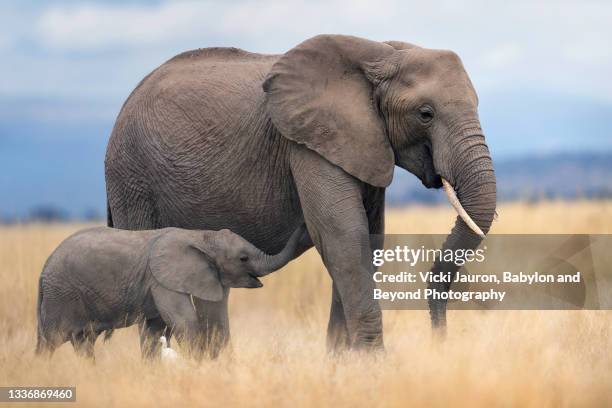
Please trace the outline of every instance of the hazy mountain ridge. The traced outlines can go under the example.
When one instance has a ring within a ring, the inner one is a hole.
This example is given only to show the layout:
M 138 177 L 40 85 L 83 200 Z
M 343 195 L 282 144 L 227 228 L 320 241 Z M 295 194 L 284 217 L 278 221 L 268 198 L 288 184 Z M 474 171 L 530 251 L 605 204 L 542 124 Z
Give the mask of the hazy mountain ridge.
M 607 153 L 565 153 L 546 155 L 539 155 L 495 161 L 495 168 L 498 185 L 498 197 L 500 201 L 523 199 L 528 200 L 535 200 L 547 198 L 562 198 L 567 199 L 612 197 L 612 152 Z M 442 191 L 429 190 L 425 189 L 417 178 L 401 169 L 396 169 L 394 180 L 387 194 L 387 202 L 391 205 L 400 205 L 408 203 L 434 203 L 446 200 Z
M 105 121 L 91 124 L 39 123 L 0 120 L 0 220 L 9 221 L 23 219 L 64 219 L 73 218 L 88 219 L 105 216 L 106 209 L 103 164 L 107 140 L 112 128 L 112 122 Z M 584 197 L 590 198 L 612 197 L 612 149 L 608 142 L 601 147 L 602 153 L 566 153 L 539 155 L 526 153 L 524 157 L 509 159 L 493 159 L 498 180 L 498 192 L 500 201 L 522 199 L 533 200 L 558 197 L 569 199 Z M 436 203 L 445 201 L 444 194 L 440 191 L 426 189 L 415 176 L 398 168 L 387 194 L 387 204 L 397 206 L 413 203 Z M 505 148 L 500 146 L 492 152 L 506 152 Z M 593 146 L 585 145 L 584 151 L 594 151 Z M 499 140 L 507 140 L 499 135 Z

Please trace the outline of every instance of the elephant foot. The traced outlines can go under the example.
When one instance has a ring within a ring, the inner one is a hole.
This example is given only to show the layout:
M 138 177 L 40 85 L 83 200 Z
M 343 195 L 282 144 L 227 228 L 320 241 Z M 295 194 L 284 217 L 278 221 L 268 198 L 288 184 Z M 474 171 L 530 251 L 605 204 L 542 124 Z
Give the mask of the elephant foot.
M 430 306 L 430 313 L 432 329 L 432 333 L 435 341 L 439 342 L 443 342 L 446 338 L 447 334 L 447 326 L 446 313 L 447 307 L 446 302 L 436 301 L 430 301 L 429 308 Z
M 327 349 L 328 353 L 333 354 L 339 354 L 348 349 L 349 347 L 349 340 L 348 333 L 346 327 L 342 328 L 333 328 L 329 327 L 327 335 Z
M 349 345 L 351 350 L 359 351 L 376 352 L 384 351 L 384 346 L 382 328 L 382 314 L 380 309 L 376 309 L 371 312 L 365 314 L 357 319 L 347 322 L 347 324 L 349 335 Z
M 434 343 L 438 343 L 439 344 L 444 343 L 447 337 L 447 328 L 446 324 L 445 324 L 441 326 L 437 326 L 433 327 L 432 332 L 432 336 Z

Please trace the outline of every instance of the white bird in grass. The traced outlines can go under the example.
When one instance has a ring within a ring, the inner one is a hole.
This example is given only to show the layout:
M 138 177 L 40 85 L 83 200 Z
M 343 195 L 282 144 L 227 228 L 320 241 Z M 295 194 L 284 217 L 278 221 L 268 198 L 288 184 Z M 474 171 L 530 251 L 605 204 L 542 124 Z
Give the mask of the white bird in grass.
M 165 336 L 161 336 L 159 341 L 162 345 L 161 352 L 161 357 L 162 361 L 167 362 L 173 362 L 177 360 L 178 358 L 178 353 L 174 350 L 171 348 L 167 346 L 167 340 Z

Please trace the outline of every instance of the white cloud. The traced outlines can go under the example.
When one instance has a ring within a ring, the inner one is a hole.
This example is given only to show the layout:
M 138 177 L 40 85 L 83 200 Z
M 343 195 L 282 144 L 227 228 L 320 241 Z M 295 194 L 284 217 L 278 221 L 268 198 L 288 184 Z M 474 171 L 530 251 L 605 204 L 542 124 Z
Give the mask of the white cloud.
M 208 0 L 199 2 L 187 1 L 174 1 L 151 6 L 128 6 L 117 4 L 81 4 L 50 7 L 41 14 L 36 24 L 37 40 L 48 49 L 60 51 L 96 51 L 101 49 L 158 46 L 199 38 L 204 41 L 208 38 L 234 38 L 239 41 L 252 40 L 265 48 L 287 36 L 301 38 L 323 32 L 348 32 L 368 25 L 374 19 L 387 19 L 389 10 L 393 8 L 394 2 L 383 0 L 376 5 L 367 0 L 305 1 L 290 2 L 279 0 L 257 1 L 252 0 L 222 3 Z
M 510 68 L 519 61 L 523 54 L 523 50 L 521 46 L 515 43 L 508 43 L 499 45 L 485 53 L 480 59 L 480 60 L 486 67 L 495 69 L 500 68 Z
M 11 43 L 11 39 L 7 36 L 0 35 L 0 50 L 6 49 L 8 48 L 12 45 Z
M 40 88 L 50 95 L 69 95 L 97 92 L 123 95 L 146 73 L 169 57 L 187 49 L 211 46 L 235 46 L 258 52 L 281 53 L 310 36 L 320 33 L 346 33 L 377 40 L 397 39 L 435 48 L 454 49 L 461 56 L 478 90 L 499 92 L 523 88 L 582 95 L 602 99 L 612 99 L 612 83 L 607 78 L 612 70 L 612 53 L 608 43 L 612 35 L 612 3 L 600 1 L 570 1 L 562 0 L 495 2 L 485 0 L 455 1 L 349 0 L 238 0 L 225 2 L 205 0 L 201 1 L 172 1 L 146 5 L 138 5 L 115 2 L 109 4 L 69 2 L 30 10 L 24 15 L 11 15 L 11 11 L 1 10 L 0 20 L 12 26 L 0 40 L 11 47 L 2 51 L 3 59 L 13 59 L 10 64 L 0 65 L 0 87 L 4 93 L 33 92 Z M 38 71 L 44 71 L 46 75 L 33 75 Z M 27 62 L 27 66 L 18 66 L 21 61 Z
M 207 12 L 203 4 L 169 3 L 154 7 L 91 4 L 50 8 L 41 15 L 37 26 L 41 42 L 49 48 L 69 50 L 95 50 L 101 48 L 124 47 L 136 47 L 151 44 L 155 44 L 188 35 L 192 35 L 197 31 L 199 15 Z
M 587 32 L 573 41 L 571 41 L 565 45 L 563 53 L 570 63 L 581 64 L 604 64 L 612 61 L 612 47 L 610 43 L 610 38 L 603 38 L 596 34 Z

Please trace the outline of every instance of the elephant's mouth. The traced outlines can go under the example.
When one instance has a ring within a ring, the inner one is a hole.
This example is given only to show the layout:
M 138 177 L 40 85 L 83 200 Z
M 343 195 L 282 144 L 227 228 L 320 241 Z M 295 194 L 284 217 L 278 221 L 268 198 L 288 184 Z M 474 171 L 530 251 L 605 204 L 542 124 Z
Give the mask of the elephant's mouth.
M 442 187 L 442 179 L 440 175 L 435 173 L 430 174 L 426 172 L 425 177 L 425 178 L 421 180 L 424 186 L 428 188 L 431 188 L 438 189 Z
M 454 189 L 451 184 L 440 175 L 435 169 L 432 150 L 429 144 L 425 143 L 423 148 L 424 152 L 424 156 L 422 162 L 422 176 L 420 177 L 421 181 L 425 187 L 438 189 L 443 187 L 449 201 L 452 206 L 461 218 L 472 231 L 483 239 L 485 234 L 482 231 L 466 211 L 460 201 L 457 197 Z
M 250 288 L 259 288 L 263 286 L 262 282 L 260 281 L 256 275 L 249 273 L 248 286 L 245 287 Z
M 433 188 L 438 189 L 443 186 L 441 176 L 436 172 L 433 159 L 433 155 L 430 144 L 424 144 L 425 156 L 423 162 L 423 176 L 421 179 L 422 184 L 427 188 Z

